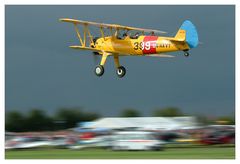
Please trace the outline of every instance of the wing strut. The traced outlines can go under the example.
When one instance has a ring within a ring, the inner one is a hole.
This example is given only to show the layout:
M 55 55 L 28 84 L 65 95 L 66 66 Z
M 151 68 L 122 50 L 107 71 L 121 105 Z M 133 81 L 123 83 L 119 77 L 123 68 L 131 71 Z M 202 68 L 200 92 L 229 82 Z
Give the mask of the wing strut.
M 102 39 L 103 37 L 105 41 L 105 39 L 103 27 L 100 27 L 100 31 L 102 36 Z
M 87 41 L 87 37 L 89 37 L 88 43 L 89 41 L 91 45 L 93 42 L 93 36 L 91 34 L 87 24 L 83 24 L 83 39 L 78 28 L 77 23 L 73 23 L 74 25 L 75 30 L 81 46 L 84 47 L 86 47 Z
M 77 27 L 77 24 L 74 23 L 75 30 L 76 32 L 81 45 L 85 47 L 82 40 L 80 33 Z

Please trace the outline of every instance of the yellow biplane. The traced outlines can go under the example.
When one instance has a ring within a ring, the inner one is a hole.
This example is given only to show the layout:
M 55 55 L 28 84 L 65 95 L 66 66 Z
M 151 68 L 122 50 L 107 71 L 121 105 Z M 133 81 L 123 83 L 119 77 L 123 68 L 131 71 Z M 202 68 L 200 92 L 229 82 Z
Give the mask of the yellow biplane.
M 165 32 L 156 30 L 139 28 L 132 27 L 119 25 L 115 24 L 108 24 L 85 21 L 78 20 L 66 18 L 62 18 L 60 21 L 72 23 L 74 25 L 76 33 L 80 43 L 79 45 L 70 46 L 70 48 L 93 51 L 94 55 L 102 55 L 100 64 L 96 66 L 95 71 L 96 76 L 102 76 L 104 73 L 104 65 L 108 56 L 113 56 L 117 75 L 121 78 L 126 74 L 126 70 L 119 62 L 119 56 L 143 56 L 166 57 L 174 57 L 173 55 L 162 54 L 167 52 L 183 51 L 185 56 L 189 56 L 188 50 L 197 47 L 198 43 L 198 36 L 197 31 L 194 25 L 188 20 L 184 21 L 177 33 L 174 37 L 167 37 L 157 36 L 156 34 Z M 89 29 L 89 26 L 94 26 L 100 29 L 101 36 L 97 37 L 93 37 Z M 82 35 L 81 33 L 78 25 L 80 25 L 82 29 Z M 106 29 L 109 33 L 107 36 Z

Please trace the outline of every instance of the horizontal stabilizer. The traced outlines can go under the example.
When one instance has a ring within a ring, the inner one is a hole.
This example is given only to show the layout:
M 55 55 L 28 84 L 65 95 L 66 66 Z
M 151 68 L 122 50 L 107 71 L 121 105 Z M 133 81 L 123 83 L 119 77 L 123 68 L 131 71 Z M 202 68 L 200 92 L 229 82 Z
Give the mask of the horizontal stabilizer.
M 171 58 L 175 57 L 175 56 L 167 54 L 148 54 L 144 56 L 154 57 L 158 57 L 167 58 Z

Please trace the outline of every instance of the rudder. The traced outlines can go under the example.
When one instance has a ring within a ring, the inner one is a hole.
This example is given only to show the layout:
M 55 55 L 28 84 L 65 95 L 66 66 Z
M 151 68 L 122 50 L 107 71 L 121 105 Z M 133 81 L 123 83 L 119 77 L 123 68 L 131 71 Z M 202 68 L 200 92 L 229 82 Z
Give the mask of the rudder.
M 198 40 L 198 34 L 196 28 L 191 21 L 187 20 L 185 20 L 181 26 L 176 36 L 174 37 L 177 37 L 180 31 L 181 32 L 183 30 L 184 30 L 186 34 L 185 37 L 186 37 L 185 39 L 187 43 L 190 48 L 193 48 L 197 47 L 199 41 Z

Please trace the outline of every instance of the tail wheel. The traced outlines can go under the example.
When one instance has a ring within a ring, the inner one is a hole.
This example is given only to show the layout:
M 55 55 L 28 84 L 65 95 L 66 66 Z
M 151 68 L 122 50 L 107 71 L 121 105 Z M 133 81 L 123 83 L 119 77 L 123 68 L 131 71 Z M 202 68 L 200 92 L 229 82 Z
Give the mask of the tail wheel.
M 95 74 L 98 76 L 102 76 L 104 73 L 104 67 L 101 65 L 97 65 L 99 66 L 96 66 L 95 70 Z
M 126 73 L 126 69 L 122 66 L 121 66 L 117 68 L 116 72 L 119 78 L 122 78 Z
M 190 55 L 189 52 L 185 51 L 184 54 L 185 57 L 188 57 Z

